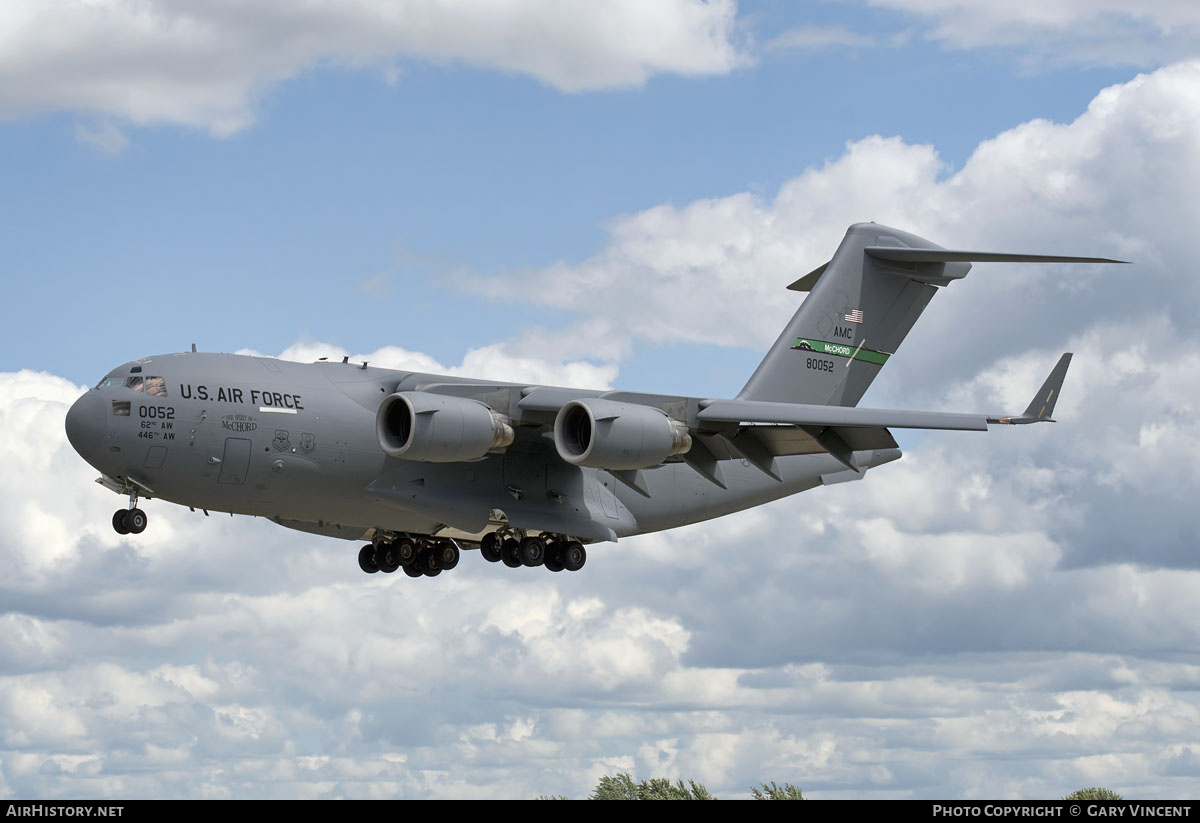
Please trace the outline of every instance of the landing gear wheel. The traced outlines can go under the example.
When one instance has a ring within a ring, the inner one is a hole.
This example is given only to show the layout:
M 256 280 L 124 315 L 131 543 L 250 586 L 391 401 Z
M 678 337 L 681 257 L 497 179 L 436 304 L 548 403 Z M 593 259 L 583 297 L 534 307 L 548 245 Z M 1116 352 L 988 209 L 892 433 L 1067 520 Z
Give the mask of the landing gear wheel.
M 122 535 L 129 534 L 130 530 L 127 521 L 128 510 L 122 509 L 115 512 L 112 519 L 112 526 L 117 533 Z
M 451 541 L 445 541 L 436 547 L 435 551 L 441 569 L 448 571 L 454 568 L 458 565 L 460 558 L 460 552 L 457 546 Z
M 422 576 L 424 573 L 415 561 L 414 563 L 402 567 L 403 572 L 408 576 L 414 578 Z
M 417 548 L 415 543 L 409 539 L 406 538 L 395 541 L 394 545 L 397 558 L 401 566 L 408 567 L 415 563 L 417 555 Z
M 375 561 L 379 570 L 388 573 L 394 573 L 401 565 L 395 543 L 389 541 L 381 543 L 375 551 Z
M 485 535 L 482 539 L 480 545 L 480 551 L 485 560 L 489 562 L 497 562 L 501 560 L 501 543 L 497 534 L 493 532 Z
M 512 568 L 516 568 L 521 566 L 522 562 L 519 555 L 519 545 L 518 541 L 512 538 L 506 538 L 502 544 L 502 560 L 505 566 Z
M 434 577 L 441 573 L 442 569 L 439 560 L 438 554 L 434 548 L 427 547 L 421 549 L 418 554 L 416 565 L 425 576 Z
M 523 565 L 531 567 L 543 564 L 545 557 L 545 541 L 539 537 L 526 537 L 519 543 L 519 555 Z
M 148 523 L 148 519 L 145 513 L 137 508 L 126 511 L 125 523 L 131 534 L 139 534 L 144 531 Z
M 586 552 L 583 545 L 577 541 L 571 541 L 566 543 L 563 549 L 563 559 L 565 569 L 571 571 L 577 571 L 583 567 L 586 561 Z
M 546 569 L 552 572 L 560 572 L 564 570 L 565 566 L 563 556 L 563 547 L 561 543 L 557 542 L 552 542 L 547 545 L 544 564 Z
M 379 568 L 375 556 L 375 547 L 372 545 L 366 545 L 360 550 L 358 559 L 361 571 L 371 574 L 378 572 Z

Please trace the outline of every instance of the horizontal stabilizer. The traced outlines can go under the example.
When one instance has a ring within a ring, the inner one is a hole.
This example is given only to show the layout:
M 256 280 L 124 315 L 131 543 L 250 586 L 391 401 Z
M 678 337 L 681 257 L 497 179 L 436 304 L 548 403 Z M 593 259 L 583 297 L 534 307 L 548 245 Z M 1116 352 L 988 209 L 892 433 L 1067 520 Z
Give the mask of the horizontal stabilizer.
M 911 264 L 993 262 L 1066 263 L 1105 263 L 1126 264 L 1130 261 L 1096 257 L 981 252 L 932 248 L 917 248 L 894 246 L 865 246 L 862 252 L 878 260 Z M 790 291 L 811 292 L 832 261 L 828 261 L 804 276 L 788 285 Z
M 1039 422 L 1055 422 L 1052 418 L 1053 411 L 1063 384 L 1066 373 L 1073 355 L 1065 352 L 1021 416 L 988 418 L 988 423 L 1025 424 Z
M 863 249 L 864 253 L 877 259 L 910 263 L 987 262 L 1030 262 L 1119 263 L 1123 264 L 1129 261 L 1095 257 L 980 252 L 927 248 L 916 248 L 885 246 L 868 246 Z

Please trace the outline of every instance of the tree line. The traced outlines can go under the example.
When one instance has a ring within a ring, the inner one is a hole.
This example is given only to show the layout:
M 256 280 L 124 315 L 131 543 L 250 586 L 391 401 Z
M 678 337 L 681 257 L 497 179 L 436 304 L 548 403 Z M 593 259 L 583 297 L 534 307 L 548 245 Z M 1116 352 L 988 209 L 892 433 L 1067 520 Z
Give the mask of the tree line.
M 592 800 L 717 800 L 702 783 L 692 780 L 686 782 L 681 779 L 673 783 L 668 778 L 652 778 L 635 783 L 630 773 L 620 773 L 614 776 L 602 776 L 588 798 Z M 751 787 L 751 797 L 755 800 L 805 800 L 800 788 L 790 783 L 778 785 L 774 781 Z M 1078 790 L 1066 796 L 1062 800 L 1086 800 L 1123 801 L 1122 796 L 1106 788 L 1092 787 Z M 564 795 L 552 796 L 539 796 L 543 800 L 568 800 Z

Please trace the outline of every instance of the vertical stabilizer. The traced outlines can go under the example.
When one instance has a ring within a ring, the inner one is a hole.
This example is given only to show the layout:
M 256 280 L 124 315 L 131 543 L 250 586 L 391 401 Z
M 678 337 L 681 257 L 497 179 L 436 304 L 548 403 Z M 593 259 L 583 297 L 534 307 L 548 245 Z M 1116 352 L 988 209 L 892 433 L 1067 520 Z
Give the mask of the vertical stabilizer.
M 790 287 L 811 292 L 740 393 L 738 399 L 846 406 L 855 406 L 891 355 L 895 352 L 939 287 L 964 276 L 971 267 L 968 262 L 915 261 L 889 258 L 888 249 L 922 249 L 944 251 L 941 247 L 914 235 L 874 223 L 852 225 L 831 260 Z

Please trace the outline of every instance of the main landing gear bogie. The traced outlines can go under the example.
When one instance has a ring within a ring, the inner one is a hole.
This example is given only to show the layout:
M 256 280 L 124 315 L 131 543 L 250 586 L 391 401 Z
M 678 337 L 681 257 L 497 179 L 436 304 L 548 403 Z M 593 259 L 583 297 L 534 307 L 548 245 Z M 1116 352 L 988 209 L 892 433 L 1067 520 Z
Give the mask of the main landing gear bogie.
M 358 554 L 361 571 L 371 574 L 379 572 L 391 573 L 401 569 L 408 577 L 435 576 L 458 566 L 461 556 L 460 546 L 455 540 L 426 537 L 409 538 L 381 532 L 376 535 L 374 542 L 363 546 Z M 502 562 L 511 568 L 543 566 L 552 572 L 577 571 L 586 563 L 586 551 L 582 543 L 563 535 L 544 533 L 536 536 L 508 529 L 483 535 L 479 545 L 481 555 L 490 563 Z
M 370 573 L 382 572 L 391 573 L 401 569 L 410 577 L 436 576 L 457 566 L 460 558 L 460 549 L 453 540 L 428 540 L 419 542 L 406 537 L 396 539 L 377 539 L 374 543 L 363 546 L 359 553 L 359 565 L 363 572 Z
M 523 536 L 520 540 L 511 532 L 492 532 L 483 537 L 480 544 L 481 555 L 489 562 L 502 562 L 510 568 L 542 566 L 555 573 L 565 570 L 576 571 L 582 568 L 586 561 L 586 551 L 581 542 L 557 535 Z

